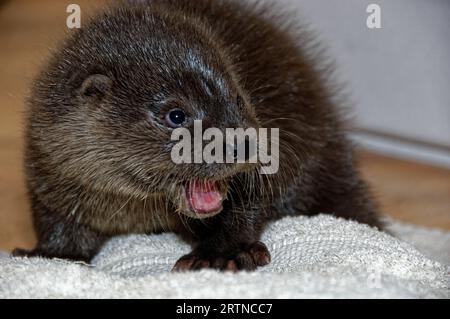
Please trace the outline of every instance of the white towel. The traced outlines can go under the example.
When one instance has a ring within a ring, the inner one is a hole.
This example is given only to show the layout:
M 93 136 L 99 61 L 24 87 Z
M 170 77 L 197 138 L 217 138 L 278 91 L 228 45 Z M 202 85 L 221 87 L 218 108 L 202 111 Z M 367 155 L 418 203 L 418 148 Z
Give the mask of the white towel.
M 208 298 L 450 298 L 450 267 L 445 264 L 449 255 L 450 233 L 431 232 L 433 236 L 427 239 L 429 232 L 422 230 L 414 235 L 411 227 L 396 224 L 391 228 L 401 237 L 422 241 L 421 249 L 428 250 L 437 239 L 442 250 L 427 251 L 428 258 L 410 244 L 364 225 L 325 215 L 314 217 L 288 217 L 271 224 L 262 236 L 272 255 L 272 264 L 251 273 L 222 273 L 210 270 L 185 273 L 170 273 L 171 268 L 178 258 L 191 249 L 173 234 L 124 236 L 115 238 L 108 242 L 90 266 L 59 260 L 49 260 L 38 258 L 11 258 L 7 256 L 0 257 L 0 298 Z M 439 257 L 442 263 L 428 257 Z

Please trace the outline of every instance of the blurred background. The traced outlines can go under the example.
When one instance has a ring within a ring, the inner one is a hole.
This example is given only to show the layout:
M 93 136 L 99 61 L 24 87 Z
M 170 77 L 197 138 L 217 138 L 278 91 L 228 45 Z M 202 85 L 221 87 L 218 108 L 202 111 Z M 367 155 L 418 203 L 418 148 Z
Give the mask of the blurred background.
M 297 14 L 301 22 L 307 21 L 317 32 L 337 67 L 337 76 L 346 86 L 353 109 L 353 137 L 360 145 L 358 152 L 361 171 L 371 186 L 383 212 L 388 216 L 410 223 L 450 230 L 450 54 L 448 38 L 450 27 L 450 0 L 372 0 L 275 0 Z M 22 133 L 24 103 L 31 82 L 53 46 L 70 31 L 66 26 L 66 8 L 71 2 L 80 5 L 82 10 L 82 21 L 103 7 L 105 1 L 70 0 L 0 0 L 0 250 L 10 250 L 16 247 L 29 248 L 35 243 L 29 206 L 27 202 L 22 165 Z M 372 2 L 381 7 L 381 29 L 368 29 L 366 8 Z

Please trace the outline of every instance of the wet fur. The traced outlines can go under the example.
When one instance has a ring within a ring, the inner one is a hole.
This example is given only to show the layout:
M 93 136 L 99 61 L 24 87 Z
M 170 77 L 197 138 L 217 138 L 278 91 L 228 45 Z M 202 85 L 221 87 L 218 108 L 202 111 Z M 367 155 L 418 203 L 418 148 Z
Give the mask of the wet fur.
M 175 232 L 193 245 L 193 253 L 180 259 L 175 269 L 195 269 L 209 267 L 224 269 L 253 269 L 270 261 L 270 255 L 259 239 L 268 221 L 288 215 L 310 215 L 326 213 L 381 227 L 374 204 L 355 167 L 352 147 L 345 135 L 341 112 L 328 85 L 326 69 L 308 34 L 296 26 L 285 23 L 285 16 L 273 14 L 276 10 L 264 5 L 245 5 L 240 1 L 204 0 L 155 0 L 130 3 L 110 9 L 70 37 L 55 54 L 36 81 L 29 103 L 26 133 L 26 168 L 27 182 L 39 243 L 34 251 L 17 250 L 15 255 L 37 255 L 90 261 L 107 239 L 117 234 Z M 202 118 L 205 127 L 280 127 L 280 171 L 271 177 L 258 174 L 258 166 L 218 165 L 211 167 L 173 164 L 170 159 L 170 133 L 161 121 L 165 111 L 181 103 L 195 119 Z M 180 183 L 194 179 L 218 180 L 228 193 L 222 213 L 205 221 L 191 218 L 180 213 Z

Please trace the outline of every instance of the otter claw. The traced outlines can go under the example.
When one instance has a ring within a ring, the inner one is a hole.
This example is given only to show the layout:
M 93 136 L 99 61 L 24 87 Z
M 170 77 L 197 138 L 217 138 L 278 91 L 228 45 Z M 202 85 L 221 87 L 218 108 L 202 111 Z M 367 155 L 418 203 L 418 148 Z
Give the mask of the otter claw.
M 228 271 L 235 272 L 244 270 L 245 271 L 251 271 L 255 270 L 260 266 L 264 266 L 270 263 L 271 257 L 269 252 L 265 244 L 259 241 L 245 246 L 245 248 L 239 250 L 227 258 L 201 252 L 194 251 L 180 258 L 171 271 L 178 272 L 205 269 L 215 269 L 223 271 Z

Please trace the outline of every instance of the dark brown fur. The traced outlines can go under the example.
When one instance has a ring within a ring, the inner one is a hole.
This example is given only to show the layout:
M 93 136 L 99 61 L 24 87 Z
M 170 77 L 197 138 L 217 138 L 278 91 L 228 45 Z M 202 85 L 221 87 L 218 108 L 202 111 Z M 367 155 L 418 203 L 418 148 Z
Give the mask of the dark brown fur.
M 56 54 L 36 81 L 29 104 L 26 140 L 26 167 L 28 187 L 39 243 L 34 251 L 16 250 L 16 255 L 37 255 L 89 261 L 108 238 L 120 234 L 174 231 L 193 244 L 193 252 L 179 260 L 174 269 L 195 269 L 209 267 L 224 269 L 253 269 L 270 261 L 270 255 L 259 239 L 268 220 L 290 215 L 327 213 L 380 227 L 375 207 L 355 167 L 352 148 L 345 135 L 340 112 L 326 83 L 326 74 L 320 72 L 321 61 L 317 58 L 307 34 L 283 25 L 283 16 L 271 15 L 267 7 L 244 5 L 241 1 L 203 0 L 153 0 L 138 4 L 128 4 L 112 9 L 75 33 Z M 203 118 L 204 127 L 280 127 L 280 171 L 274 176 L 257 175 L 257 168 L 243 165 L 174 165 L 170 159 L 170 131 L 159 122 L 166 111 L 174 106 L 183 107 L 193 119 Z M 195 178 L 203 180 L 218 180 L 229 193 L 222 212 L 212 218 L 201 220 L 184 216 L 179 209 L 180 184 Z

